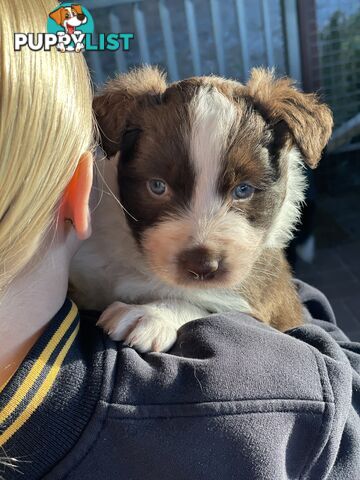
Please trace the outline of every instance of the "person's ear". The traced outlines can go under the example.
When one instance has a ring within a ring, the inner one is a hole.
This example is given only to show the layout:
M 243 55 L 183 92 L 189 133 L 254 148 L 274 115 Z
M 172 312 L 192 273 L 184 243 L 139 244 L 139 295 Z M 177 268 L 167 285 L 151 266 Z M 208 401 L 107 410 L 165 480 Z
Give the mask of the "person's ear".
M 64 220 L 70 220 L 77 235 L 80 240 L 85 240 L 91 235 L 91 227 L 89 203 L 90 195 L 93 179 L 93 158 L 92 153 L 88 151 L 81 156 L 78 166 L 64 193 L 62 207 L 62 211 Z

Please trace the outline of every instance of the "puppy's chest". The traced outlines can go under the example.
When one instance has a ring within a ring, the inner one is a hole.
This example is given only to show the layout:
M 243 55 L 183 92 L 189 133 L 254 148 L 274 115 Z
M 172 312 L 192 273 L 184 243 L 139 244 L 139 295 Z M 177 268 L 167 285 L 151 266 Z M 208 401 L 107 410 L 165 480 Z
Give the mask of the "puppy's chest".
M 239 294 L 225 290 L 215 289 L 207 290 L 191 291 L 187 289 L 182 289 L 174 288 L 164 285 L 155 279 L 143 276 L 133 271 L 126 272 L 126 268 L 119 276 L 119 272 L 113 284 L 113 301 L 120 299 L 129 303 L 145 303 L 158 301 L 181 300 L 201 308 L 210 313 L 219 313 L 231 311 L 239 311 L 251 313 L 251 308 L 248 302 Z

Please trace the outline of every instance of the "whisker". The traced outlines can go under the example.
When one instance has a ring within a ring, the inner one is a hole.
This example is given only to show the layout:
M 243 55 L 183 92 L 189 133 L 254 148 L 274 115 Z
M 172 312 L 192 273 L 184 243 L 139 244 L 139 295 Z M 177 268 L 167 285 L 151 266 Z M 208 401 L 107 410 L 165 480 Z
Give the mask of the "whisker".
M 120 201 L 116 196 L 109 186 L 104 177 L 97 164 L 96 165 L 97 171 L 100 176 L 101 179 L 104 184 L 108 189 L 108 192 L 127 215 L 129 215 L 134 221 L 138 222 L 138 219 L 137 219 L 124 207 Z

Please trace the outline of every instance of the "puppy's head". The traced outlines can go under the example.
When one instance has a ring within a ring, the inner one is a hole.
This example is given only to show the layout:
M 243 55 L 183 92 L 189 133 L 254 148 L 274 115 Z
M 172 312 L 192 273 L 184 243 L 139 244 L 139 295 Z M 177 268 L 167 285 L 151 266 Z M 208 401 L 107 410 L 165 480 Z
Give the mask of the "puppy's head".
M 318 102 L 315 96 L 299 93 L 288 79 L 276 80 L 268 70 L 254 69 L 247 85 L 215 77 L 198 77 L 167 85 L 164 77 L 158 70 L 147 67 L 110 81 L 95 99 L 94 106 L 102 134 L 103 146 L 109 158 L 120 152 L 118 178 L 121 202 L 129 214 L 126 220 L 148 264 L 154 273 L 170 284 L 193 287 L 230 287 L 241 283 L 251 272 L 259 255 L 266 248 L 282 248 L 289 239 L 297 219 L 304 192 L 303 161 L 314 168 L 331 133 L 332 117 L 328 108 Z
M 57 24 L 64 26 L 69 25 L 74 26 L 78 26 L 86 22 L 86 17 L 83 12 L 81 5 L 75 5 L 75 4 L 68 7 L 61 7 L 56 10 L 49 15 Z

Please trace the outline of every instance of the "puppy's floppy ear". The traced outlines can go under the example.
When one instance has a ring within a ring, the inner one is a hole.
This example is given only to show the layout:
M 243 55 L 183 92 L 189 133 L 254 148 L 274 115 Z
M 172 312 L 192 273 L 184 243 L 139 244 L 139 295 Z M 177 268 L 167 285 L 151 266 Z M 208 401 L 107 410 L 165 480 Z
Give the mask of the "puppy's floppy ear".
M 306 94 L 299 91 L 294 87 L 294 83 L 291 79 L 285 78 L 275 79 L 273 73 L 268 70 L 254 68 L 252 72 L 248 83 L 245 88 L 247 93 L 268 122 L 274 126 L 280 122 L 285 123 L 291 135 L 293 141 L 302 153 L 306 162 L 311 168 L 315 168 L 320 159 L 322 151 L 329 140 L 332 131 L 333 121 L 330 109 L 325 105 L 320 103 L 315 94 Z
M 145 97 L 159 96 L 166 90 L 167 86 L 164 73 L 155 67 L 146 66 L 126 74 L 119 75 L 113 79 L 111 79 L 95 97 L 93 104 L 100 130 L 102 139 L 102 146 L 108 157 L 112 156 L 119 151 L 124 130 L 131 111 L 135 106 L 139 100 Z
M 49 15 L 58 25 L 62 25 L 64 17 L 63 13 L 65 9 L 63 8 L 65 7 L 62 7 L 53 12 Z
M 83 12 L 82 13 L 82 9 L 81 5 L 75 4 L 71 5 L 71 7 L 75 10 L 77 14 L 82 14 Z

